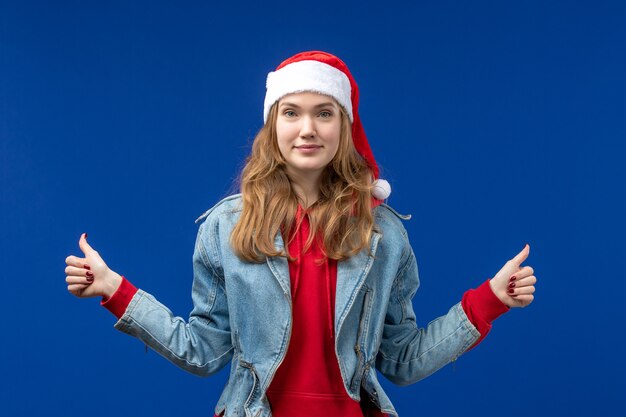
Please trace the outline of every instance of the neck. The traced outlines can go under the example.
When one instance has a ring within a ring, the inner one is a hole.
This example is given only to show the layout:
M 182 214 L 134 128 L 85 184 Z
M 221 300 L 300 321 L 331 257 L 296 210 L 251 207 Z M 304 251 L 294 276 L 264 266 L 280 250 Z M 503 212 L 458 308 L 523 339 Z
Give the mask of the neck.
M 315 203 L 319 198 L 319 182 L 321 173 L 316 173 L 312 175 L 307 175 L 288 173 L 292 186 L 298 198 L 301 202 L 302 207 L 306 209 Z

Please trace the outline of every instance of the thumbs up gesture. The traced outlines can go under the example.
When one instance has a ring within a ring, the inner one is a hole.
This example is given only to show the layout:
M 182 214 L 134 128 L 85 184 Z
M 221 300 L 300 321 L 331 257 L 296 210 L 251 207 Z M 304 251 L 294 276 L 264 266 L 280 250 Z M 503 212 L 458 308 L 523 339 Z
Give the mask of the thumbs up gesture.
M 67 257 L 65 261 L 68 266 L 65 268 L 67 288 L 69 292 L 78 297 L 83 298 L 101 296 L 108 298 L 115 292 L 121 283 L 122 279 L 120 275 L 109 269 L 106 264 L 97 251 L 92 248 L 87 242 L 87 234 L 83 233 L 79 240 L 79 246 L 84 255 L 82 258 L 71 255 Z
M 510 307 L 526 307 L 534 300 L 535 284 L 537 280 L 534 274 L 533 268 L 529 266 L 520 266 L 528 257 L 530 249 L 528 243 L 522 251 L 506 263 L 503 267 L 490 281 L 491 288 L 495 295 L 505 304 Z

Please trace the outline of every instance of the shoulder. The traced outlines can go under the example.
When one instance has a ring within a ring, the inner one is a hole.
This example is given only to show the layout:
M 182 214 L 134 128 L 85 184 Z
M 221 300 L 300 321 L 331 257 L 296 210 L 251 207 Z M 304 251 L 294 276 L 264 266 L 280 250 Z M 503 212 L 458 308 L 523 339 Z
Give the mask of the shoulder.
M 233 214 L 237 214 L 241 212 L 242 208 L 241 201 L 241 194 L 234 194 L 221 200 L 212 207 L 206 211 L 194 221 L 197 223 L 210 218 L 217 220 L 221 217 L 226 215 L 232 218 Z
M 393 231 L 398 232 L 405 236 L 407 233 L 402 221 L 408 221 L 411 217 L 410 213 L 406 215 L 401 214 L 389 205 L 383 203 L 376 207 L 374 210 L 375 221 L 377 225 L 383 233 Z

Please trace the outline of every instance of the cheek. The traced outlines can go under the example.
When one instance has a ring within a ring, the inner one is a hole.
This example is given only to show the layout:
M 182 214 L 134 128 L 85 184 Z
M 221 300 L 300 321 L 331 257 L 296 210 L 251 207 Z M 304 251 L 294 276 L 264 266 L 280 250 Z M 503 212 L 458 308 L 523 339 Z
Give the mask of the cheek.
M 282 141 L 280 136 L 277 136 L 277 140 L 278 150 L 284 159 L 285 158 L 287 157 L 287 151 L 289 147 L 288 144 L 287 145 L 283 139 Z
M 292 142 L 296 136 L 297 130 L 293 126 L 289 124 L 285 124 L 277 123 L 276 128 L 276 133 L 279 146 L 283 146 L 288 144 Z
M 276 132 L 276 139 L 279 150 L 283 153 L 283 150 L 286 145 L 286 136 L 283 130 L 278 126 L 277 125 Z
M 326 137 L 328 138 L 328 145 L 333 151 L 333 156 L 335 155 L 339 147 L 340 141 L 340 134 L 341 136 L 340 126 L 333 126 L 333 127 L 329 129 L 326 133 Z

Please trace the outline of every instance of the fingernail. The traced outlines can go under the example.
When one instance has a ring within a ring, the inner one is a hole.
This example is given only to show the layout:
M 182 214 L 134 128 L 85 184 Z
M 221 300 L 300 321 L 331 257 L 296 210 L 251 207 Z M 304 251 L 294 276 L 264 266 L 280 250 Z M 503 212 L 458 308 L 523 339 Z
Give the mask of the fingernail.
M 85 231 L 84 236 L 86 240 L 87 238 L 87 234 Z
M 92 277 L 94 276 L 93 272 L 89 271 L 86 272 L 87 277 Z
M 84 268 L 88 270 L 90 270 L 90 266 L 88 264 L 84 264 Z
M 511 282 L 516 280 L 517 279 L 515 275 L 514 275 L 510 277 L 510 280 Z
M 514 289 L 512 288 L 510 288 L 507 290 L 508 294 L 512 294 L 514 293 Z
M 88 282 L 93 282 L 94 278 L 95 277 L 89 276 L 87 276 L 86 279 Z
M 514 288 L 516 286 L 515 282 L 511 282 L 508 287 L 510 288 Z

